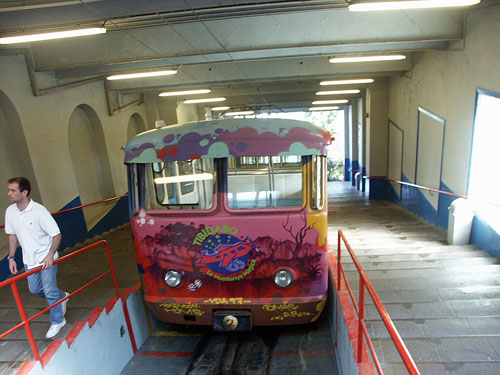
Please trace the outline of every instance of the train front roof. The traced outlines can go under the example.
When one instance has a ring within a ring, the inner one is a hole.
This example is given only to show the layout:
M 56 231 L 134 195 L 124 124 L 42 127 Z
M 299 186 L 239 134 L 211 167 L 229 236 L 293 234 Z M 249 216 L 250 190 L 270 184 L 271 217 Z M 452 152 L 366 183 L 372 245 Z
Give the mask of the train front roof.
M 131 139 L 125 147 L 125 163 L 148 163 L 205 158 L 220 158 L 238 156 L 278 156 L 301 155 L 326 155 L 326 145 L 331 142 L 331 137 L 326 129 L 308 122 L 284 119 L 257 119 L 229 119 L 202 121 L 168 126 L 144 132 Z

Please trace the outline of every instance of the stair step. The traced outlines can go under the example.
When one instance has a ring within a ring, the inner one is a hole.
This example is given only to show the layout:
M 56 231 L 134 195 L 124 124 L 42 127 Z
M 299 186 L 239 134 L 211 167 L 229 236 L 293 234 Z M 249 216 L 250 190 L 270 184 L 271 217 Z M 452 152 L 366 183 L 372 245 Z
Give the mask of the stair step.
M 363 266 L 365 263 L 376 262 L 388 262 L 392 261 L 394 262 L 409 261 L 432 260 L 451 260 L 479 258 L 491 259 L 491 256 L 485 251 L 474 250 L 470 251 L 456 252 L 420 253 L 396 254 L 370 255 L 366 255 L 356 256 Z M 347 252 L 342 252 L 342 263 L 345 264 L 354 262 Z
M 500 263 L 497 258 L 476 257 L 476 258 L 444 259 L 424 259 L 412 261 L 400 261 L 378 262 L 368 262 L 362 263 L 362 266 L 365 271 L 374 270 L 390 270 L 397 269 L 401 270 L 412 269 L 410 270 L 419 269 L 435 268 L 444 269 L 453 269 L 467 267 L 471 267 L 489 265 L 497 265 Z M 344 268 L 347 271 L 355 270 L 356 266 L 351 262 L 343 262 Z
M 461 337 L 466 336 L 470 337 L 492 335 L 500 335 L 500 317 L 496 316 L 492 317 L 441 318 L 435 319 L 406 319 L 402 320 L 396 319 L 392 319 L 400 335 L 406 338 L 457 337 Z M 372 339 L 389 338 L 390 336 L 383 322 L 381 321 L 367 321 L 366 323 L 369 334 Z
M 459 364 L 470 362 L 469 367 L 470 372 L 461 372 L 461 374 L 485 374 L 484 372 L 479 371 L 479 363 L 488 363 L 495 362 L 498 370 L 500 363 L 500 358 L 495 349 L 499 347 L 500 343 L 500 336 L 492 336 L 490 337 L 463 337 L 441 338 L 409 338 L 405 340 L 405 344 L 421 371 L 421 363 L 443 363 L 447 369 L 446 363 Z M 402 360 L 391 339 L 375 339 L 374 345 L 382 350 L 377 351 L 383 364 L 401 363 Z M 405 374 L 408 372 L 402 372 L 399 374 Z M 450 372 L 442 372 L 445 374 Z M 494 374 L 489 372 L 487 374 Z
M 348 242 L 352 249 L 356 252 L 360 250 L 379 248 L 383 249 L 386 248 L 403 248 L 407 247 L 412 248 L 432 247 L 443 246 L 448 245 L 443 241 L 423 241 L 403 240 L 395 242 L 381 241 L 366 243 L 362 244 L 360 243 L 353 245 L 348 238 Z M 328 239 L 330 243 L 337 243 L 337 237 L 329 236 Z
M 402 303 L 384 303 L 384 306 L 392 319 L 420 319 L 443 318 L 476 317 L 496 317 L 500 316 L 500 298 L 496 298 L 487 301 L 483 300 L 459 300 L 432 302 Z M 373 321 L 382 320 L 374 304 L 368 304 L 366 307 L 366 320 Z
M 387 290 L 377 291 L 377 294 L 383 303 L 412 303 L 435 302 L 453 301 L 474 300 L 497 298 L 500 294 L 500 286 L 469 286 L 465 287 L 460 287 L 444 288 L 425 290 L 411 290 L 411 292 L 407 290 Z M 365 303 L 368 304 L 373 304 L 372 299 L 367 296 Z M 358 299 L 357 292 L 353 290 L 356 300 Z
M 438 268 L 422 268 L 418 269 L 408 269 L 400 270 L 396 269 L 380 270 L 365 270 L 369 280 L 387 278 L 387 279 L 396 278 L 405 278 L 424 277 L 438 277 L 439 275 L 443 276 L 443 270 Z M 500 274 L 500 265 L 493 264 L 495 265 L 483 265 L 472 267 L 457 267 L 449 268 L 447 272 L 451 272 L 463 274 L 472 274 L 481 275 Z M 346 271 L 349 279 L 355 279 L 359 277 L 358 271 Z
M 455 246 L 439 245 L 441 246 L 424 246 L 420 247 L 418 246 L 414 247 L 408 246 L 399 246 L 380 248 L 353 249 L 356 256 L 375 255 L 404 254 L 436 253 L 450 253 L 450 252 L 458 254 L 463 251 L 479 251 L 475 245 Z M 337 245 L 333 246 L 331 251 L 337 253 Z M 331 244 L 333 243 L 330 239 L 329 242 Z M 342 249 L 346 249 L 343 246 Z
M 405 278 L 383 279 L 376 279 L 370 280 L 378 294 L 378 292 L 394 290 L 403 290 L 411 294 L 413 290 L 427 290 L 431 288 L 451 288 L 500 286 L 500 275 L 493 274 L 489 275 L 482 275 L 478 276 L 473 274 L 467 275 L 446 275 L 430 278 Z M 353 291 L 359 291 L 359 276 L 355 279 L 349 279 L 350 285 Z

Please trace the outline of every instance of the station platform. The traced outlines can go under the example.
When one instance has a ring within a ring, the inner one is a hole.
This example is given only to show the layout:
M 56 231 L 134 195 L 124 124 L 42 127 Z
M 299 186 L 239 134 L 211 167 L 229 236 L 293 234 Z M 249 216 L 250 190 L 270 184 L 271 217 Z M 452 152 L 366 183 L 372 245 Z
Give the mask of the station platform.
M 446 232 L 429 224 L 395 205 L 384 201 L 370 201 L 347 182 L 329 182 L 329 242 L 335 249 L 338 228 L 344 232 L 421 372 L 427 374 L 466 375 L 480 373 L 486 375 L 500 374 L 500 298 L 499 261 L 471 245 L 451 246 L 446 244 Z M 127 360 L 116 374 L 172 373 L 179 374 L 349 374 L 340 365 L 338 348 L 331 337 L 331 316 L 324 313 L 314 326 L 257 329 L 245 334 L 221 334 L 206 328 L 165 325 L 152 320 L 148 334 L 136 353 Z M 66 317 L 68 324 L 55 339 L 62 340 L 80 323 L 89 319 L 97 307 L 106 307 L 115 295 L 111 278 L 104 278 L 94 287 L 69 301 Z M 109 241 L 118 275 L 118 282 L 122 291 L 137 285 L 138 279 L 130 229 L 126 225 L 86 242 L 83 246 L 104 238 Z M 406 370 L 371 300 L 367 299 L 366 323 L 385 374 L 407 374 Z M 59 268 L 59 285 L 64 290 L 72 291 L 101 270 L 100 265 L 106 262 L 106 252 L 96 250 Z M 20 330 L 0 341 L 0 375 L 16 374 L 24 363 L 33 359 L 24 331 Z M 20 322 L 11 293 L 8 289 L 0 292 L 0 331 Z M 42 353 L 52 342 L 44 338 L 48 325 L 48 315 L 43 315 L 32 325 L 38 347 Z M 20 283 L 22 298 L 32 316 L 44 306 L 44 301 L 28 292 L 27 285 Z M 358 297 L 358 276 L 350 259 L 343 250 L 343 262 L 354 293 Z

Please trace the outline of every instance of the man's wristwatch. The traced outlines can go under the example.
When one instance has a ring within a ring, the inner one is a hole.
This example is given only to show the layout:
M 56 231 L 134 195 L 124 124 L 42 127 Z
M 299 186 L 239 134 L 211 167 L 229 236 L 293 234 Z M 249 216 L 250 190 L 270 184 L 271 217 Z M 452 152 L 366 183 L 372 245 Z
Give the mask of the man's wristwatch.
M 8 256 L 8 259 L 15 259 L 15 257 L 13 256 Z

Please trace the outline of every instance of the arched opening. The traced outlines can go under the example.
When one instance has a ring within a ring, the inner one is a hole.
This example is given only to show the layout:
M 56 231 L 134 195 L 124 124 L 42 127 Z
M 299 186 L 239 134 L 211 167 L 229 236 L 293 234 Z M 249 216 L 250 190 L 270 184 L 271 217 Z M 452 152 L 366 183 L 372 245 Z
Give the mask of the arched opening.
M 111 177 L 111 170 L 105 142 L 103 129 L 99 119 L 95 111 L 87 105 L 79 105 L 70 116 L 68 134 L 68 141 L 73 167 L 75 174 L 79 192 L 81 203 L 85 204 L 94 202 L 114 196 L 114 189 Z M 95 226 L 104 216 L 110 209 L 113 205 L 103 204 L 92 206 L 84 209 L 84 215 L 88 231 Z
M 136 135 L 142 132 L 146 131 L 146 127 L 144 121 L 140 115 L 136 113 L 134 113 L 130 118 L 128 123 L 127 130 L 127 141 L 129 140 Z
M 2 160 L 2 166 L 0 169 L 0 183 L 3 188 L 5 199 L 0 199 L 1 224 L 4 224 L 4 216 L 3 214 L 10 203 L 6 196 L 7 186 L 7 180 L 13 177 L 24 176 L 30 180 L 32 187 L 32 193 L 29 195 L 36 201 L 41 202 L 40 195 L 34 173 L 34 171 L 25 137 L 19 116 L 13 104 L 4 92 L 0 89 L 0 160 Z M 7 236 L 1 236 L 0 241 L 1 248 L 5 250 L 2 255 L 6 255 L 7 245 Z

